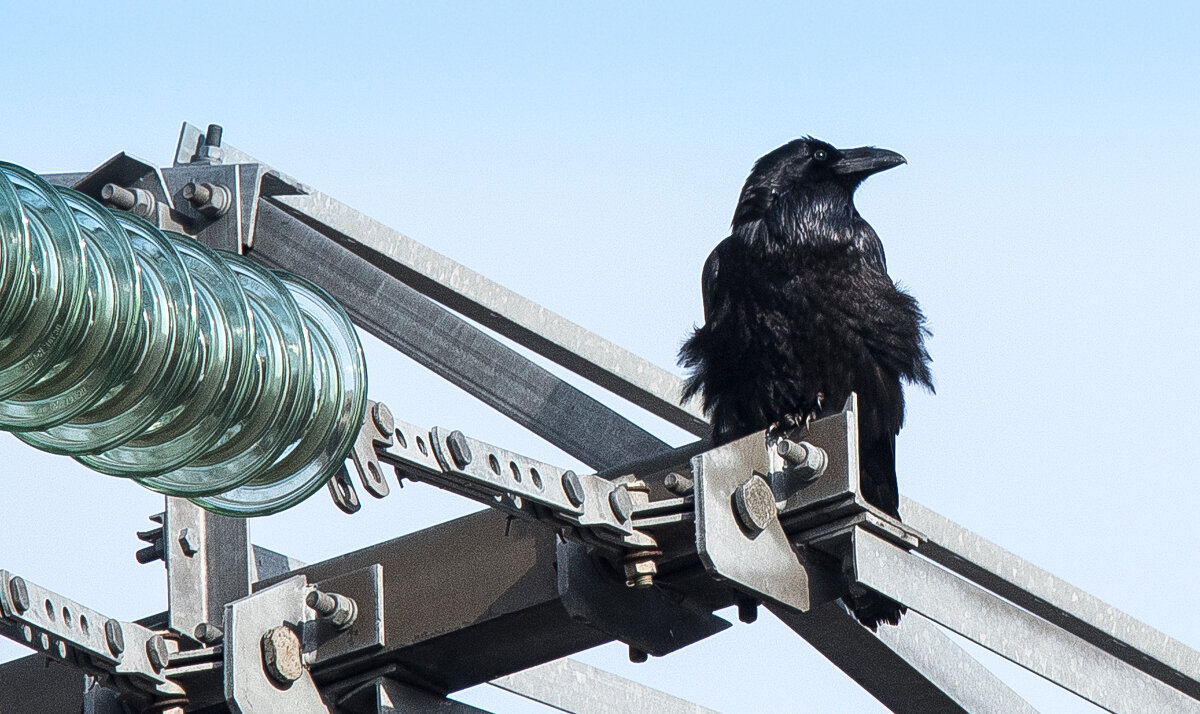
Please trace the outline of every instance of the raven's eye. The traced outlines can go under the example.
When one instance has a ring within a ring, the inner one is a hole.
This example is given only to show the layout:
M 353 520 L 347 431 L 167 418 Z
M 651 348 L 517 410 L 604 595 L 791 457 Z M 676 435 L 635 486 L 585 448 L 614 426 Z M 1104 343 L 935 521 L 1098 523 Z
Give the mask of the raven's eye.
M 822 161 L 826 160 L 828 155 L 826 151 L 822 149 L 817 149 L 813 155 L 814 159 L 818 161 Z

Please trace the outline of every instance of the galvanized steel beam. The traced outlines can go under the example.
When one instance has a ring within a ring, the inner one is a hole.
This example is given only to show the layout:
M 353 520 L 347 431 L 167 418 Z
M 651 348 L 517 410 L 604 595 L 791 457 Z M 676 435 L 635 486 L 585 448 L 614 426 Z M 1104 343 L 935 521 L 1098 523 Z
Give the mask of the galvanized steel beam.
M 1088 643 L 945 570 L 860 529 L 853 536 L 854 575 L 860 583 L 894 599 L 934 621 L 1110 711 L 1125 714 L 1150 714 L 1200 712 L 1200 702 L 1169 686 Z
M 630 712 L 653 712 L 657 714 L 718 714 L 715 710 L 709 709 L 572 659 L 563 658 L 491 681 L 491 685 L 571 714 L 626 714 Z
M 1196 698 L 1200 698 L 1200 654 L 1181 643 L 1011 553 L 912 500 L 903 497 L 900 508 L 904 520 L 928 537 L 917 552 L 967 578 L 1131 665 Z

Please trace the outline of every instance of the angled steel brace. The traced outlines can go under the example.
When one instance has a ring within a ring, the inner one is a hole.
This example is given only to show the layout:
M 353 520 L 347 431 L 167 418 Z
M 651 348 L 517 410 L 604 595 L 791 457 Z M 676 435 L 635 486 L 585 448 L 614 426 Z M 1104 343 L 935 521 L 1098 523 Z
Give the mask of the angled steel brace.
M 927 537 L 917 552 L 1036 615 L 1195 698 L 1200 698 L 1200 658 L 1194 650 L 1007 551 L 995 544 L 909 499 L 901 499 L 901 513 L 906 521 L 922 531 Z
M 571 714 L 627 714 L 631 712 L 653 712 L 657 714 L 719 714 L 712 710 L 571 659 L 564 658 L 547 663 L 491 681 L 491 685 Z
M 853 535 L 853 570 L 859 582 L 904 604 L 936 622 L 1108 710 L 1125 714 L 1160 714 L 1164 712 L 1200 712 L 1200 702 L 1146 674 L 1098 648 L 919 557 L 896 548 L 860 528 Z
M 826 602 L 803 614 L 772 604 L 766 604 L 769 610 L 890 710 L 899 714 L 1037 714 L 1033 708 L 975 659 L 920 615 L 911 612 L 902 619 L 899 626 L 882 626 L 878 635 L 863 627 L 837 602 Z

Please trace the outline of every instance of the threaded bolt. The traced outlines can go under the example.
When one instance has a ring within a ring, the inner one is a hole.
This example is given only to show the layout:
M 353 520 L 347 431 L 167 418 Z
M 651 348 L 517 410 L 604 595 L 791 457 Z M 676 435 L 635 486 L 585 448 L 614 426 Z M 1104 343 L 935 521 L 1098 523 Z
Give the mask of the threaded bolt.
M 136 195 L 133 191 L 113 183 L 108 183 L 103 186 L 100 193 L 100 197 L 103 202 L 122 210 L 129 210 L 133 208 L 136 203 Z

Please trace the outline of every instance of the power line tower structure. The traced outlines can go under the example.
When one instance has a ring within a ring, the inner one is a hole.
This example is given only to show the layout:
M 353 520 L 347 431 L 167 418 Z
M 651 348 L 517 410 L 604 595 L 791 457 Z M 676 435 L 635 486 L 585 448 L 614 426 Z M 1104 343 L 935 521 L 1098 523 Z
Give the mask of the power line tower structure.
M 214 514 L 183 498 L 169 498 L 138 559 L 166 561 L 169 611 L 134 622 L 116 620 L 0 569 L 0 633 L 38 652 L 0 667 L 0 710 L 38 714 L 144 712 L 344 714 L 481 711 L 446 696 L 485 681 L 564 711 L 594 714 L 628 711 L 701 712 L 709 710 L 566 658 L 572 653 L 613 640 L 626 643 L 633 658 L 667 655 L 731 626 L 714 611 L 734 605 L 747 622 L 764 606 L 893 712 L 1033 712 L 1033 708 L 941 631 L 940 625 L 1112 712 L 1200 712 L 1200 654 L 909 499 L 901 503 L 902 523 L 872 508 L 858 491 L 857 405 L 852 397 L 840 413 L 784 434 L 759 433 L 713 449 L 704 416 L 695 404 L 679 404 L 679 378 L 222 142 L 220 128 L 184 125 L 173 165 L 162 169 L 122 153 L 92 172 L 44 177 L 203 243 L 306 278 L 336 298 L 357 325 L 594 469 L 587 474 L 545 463 L 456 431 L 406 423 L 381 402 L 369 401 L 350 450 L 351 463 L 328 482 L 337 506 L 354 513 L 362 492 L 381 498 L 390 493 L 386 470 L 487 504 L 482 512 L 309 566 L 252 544 L 247 520 Z M 675 449 L 476 326 L 487 328 L 697 436 L 696 442 Z M 848 614 L 840 600 L 864 589 L 884 594 L 909 608 L 900 625 L 869 631 Z

